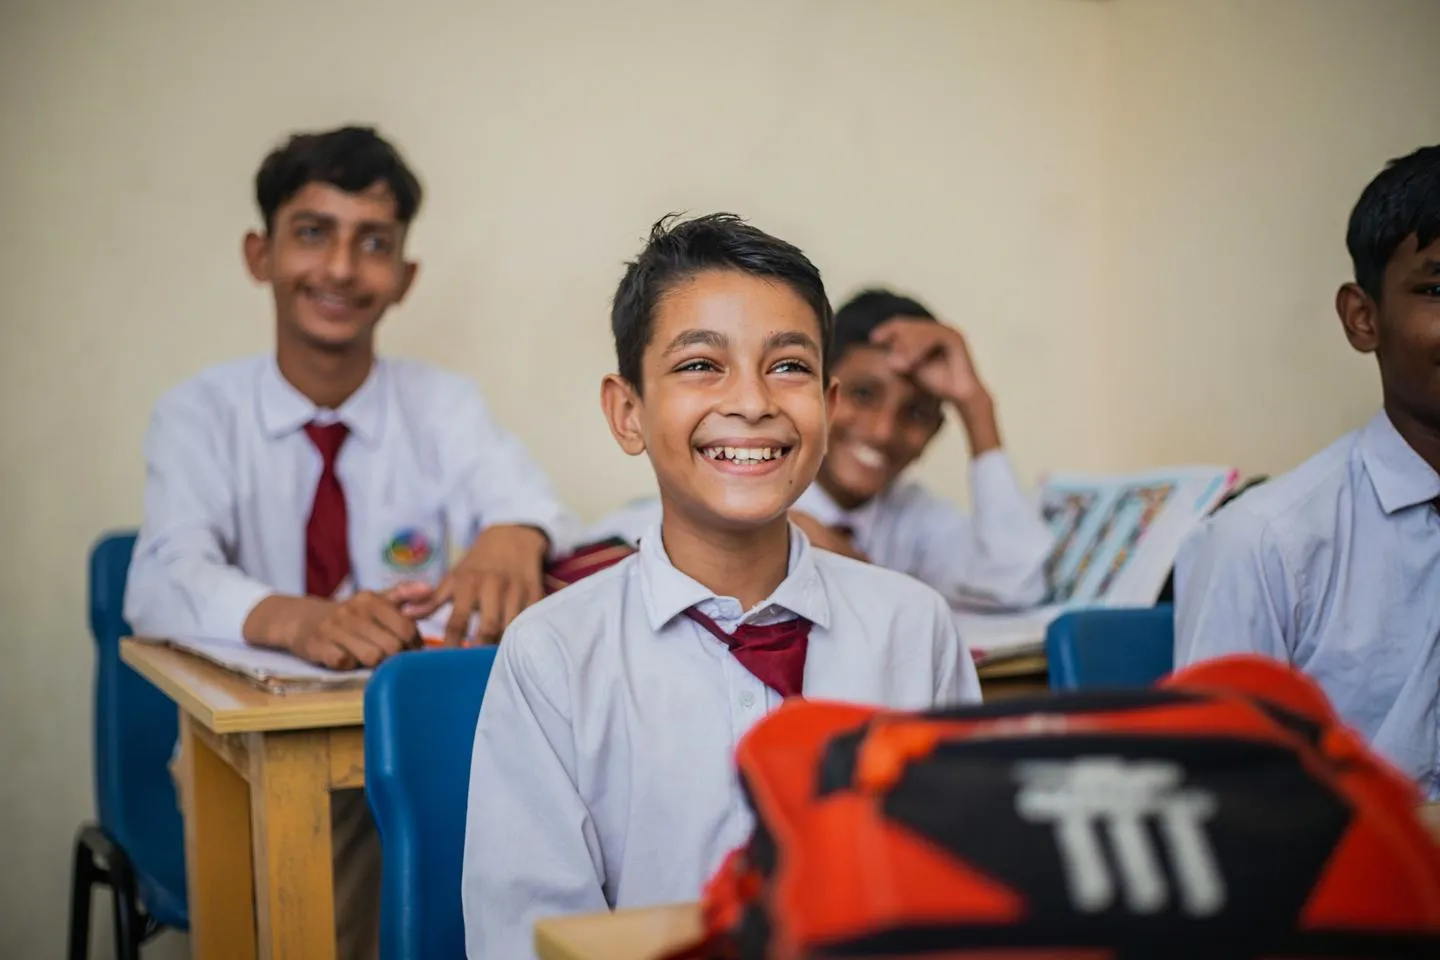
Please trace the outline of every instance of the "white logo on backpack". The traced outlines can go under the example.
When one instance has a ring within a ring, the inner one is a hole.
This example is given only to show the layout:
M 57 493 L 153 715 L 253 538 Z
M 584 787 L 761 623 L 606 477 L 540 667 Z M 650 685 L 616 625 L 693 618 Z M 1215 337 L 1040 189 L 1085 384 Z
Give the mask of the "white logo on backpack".
M 1018 815 L 1028 822 L 1052 824 L 1071 899 L 1078 910 L 1091 913 L 1107 910 L 1115 902 L 1117 885 L 1122 889 L 1126 908 L 1141 915 L 1162 911 L 1171 899 L 1157 846 L 1164 848 L 1173 869 L 1181 910 L 1193 916 L 1212 916 L 1224 906 L 1226 894 L 1223 877 L 1203 825 L 1218 807 L 1213 793 L 1193 788 L 1181 789 L 1183 769 L 1174 763 L 1159 761 L 1127 761 L 1113 757 L 1091 757 L 1060 761 L 1028 761 L 1017 764 L 1015 774 L 1021 785 L 1016 802 Z M 1113 875 L 1101 844 L 1107 839 L 1116 869 Z M 1154 843 L 1147 824 L 1157 826 L 1161 844 Z

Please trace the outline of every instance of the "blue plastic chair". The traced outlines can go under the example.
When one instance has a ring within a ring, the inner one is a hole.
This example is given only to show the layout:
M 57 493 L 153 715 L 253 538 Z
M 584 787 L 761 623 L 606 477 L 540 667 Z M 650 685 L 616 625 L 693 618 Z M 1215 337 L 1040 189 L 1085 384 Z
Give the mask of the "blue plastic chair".
M 96 645 L 94 704 L 95 792 L 99 822 L 82 825 L 75 841 L 68 955 L 73 960 L 88 957 L 92 890 L 99 883 L 113 891 L 115 918 L 115 956 L 120 960 L 138 960 L 141 945 L 164 928 L 188 929 L 182 821 L 168 764 L 179 730 L 176 704 L 120 660 L 119 641 L 132 632 L 123 619 L 123 600 L 128 570 L 136 539 L 131 531 L 104 536 L 91 551 L 89 575 L 90 628 Z
M 471 754 L 477 718 L 496 653 L 495 647 L 414 651 L 383 662 L 376 670 L 366 687 L 364 739 L 367 795 L 382 842 L 381 956 L 386 960 L 462 960 L 466 957 L 460 888 Z
M 1051 688 L 1056 690 L 1149 686 L 1173 670 L 1174 619 L 1173 605 L 1159 605 L 1148 608 L 1087 609 L 1064 613 L 1049 625 L 1045 642 Z

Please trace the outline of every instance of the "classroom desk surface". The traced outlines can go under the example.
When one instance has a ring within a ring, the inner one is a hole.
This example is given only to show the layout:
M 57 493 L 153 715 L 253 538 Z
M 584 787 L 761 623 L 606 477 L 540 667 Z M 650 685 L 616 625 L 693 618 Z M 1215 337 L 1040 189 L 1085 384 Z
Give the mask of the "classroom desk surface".
M 336 950 L 331 835 L 330 794 L 335 790 L 364 787 L 363 690 L 277 694 L 267 692 L 217 666 L 174 649 L 124 639 L 121 658 L 175 701 L 180 711 L 182 761 L 177 772 L 185 814 L 185 841 L 192 951 L 197 960 L 236 957 L 334 959 Z
M 241 733 L 361 725 L 363 721 L 363 688 L 332 691 L 274 694 L 263 690 L 244 678 L 175 648 L 125 639 L 121 646 L 122 659 L 176 702 L 183 710 L 203 721 L 207 728 L 217 733 Z
M 660 907 L 550 918 L 536 923 L 535 940 L 539 960 L 651 960 L 694 941 L 701 932 L 700 908 L 694 902 Z M 1440 802 L 1421 807 L 1421 816 L 1440 844 Z

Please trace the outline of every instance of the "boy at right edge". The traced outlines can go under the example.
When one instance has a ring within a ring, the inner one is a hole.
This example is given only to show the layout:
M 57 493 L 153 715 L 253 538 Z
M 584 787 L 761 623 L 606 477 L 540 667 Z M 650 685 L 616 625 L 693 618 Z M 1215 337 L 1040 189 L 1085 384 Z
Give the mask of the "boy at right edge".
M 1351 215 L 1346 238 L 1355 276 L 1338 290 L 1335 306 L 1346 337 L 1354 350 L 1375 355 L 1381 380 L 1382 408 L 1369 422 L 1288 474 L 1246 494 L 1202 525 L 1183 548 L 1176 567 L 1176 666 L 1235 652 L 1261 653 L 1294 665 L 1320 683 L 1341 717 L 1416 781 L 1431 799 L 1440 798 L 1437 758 L 1440 749 L 1440 530 L 1440 212 L 1440 146 L 1429 146 L 1392 162 L 1364 189 Z

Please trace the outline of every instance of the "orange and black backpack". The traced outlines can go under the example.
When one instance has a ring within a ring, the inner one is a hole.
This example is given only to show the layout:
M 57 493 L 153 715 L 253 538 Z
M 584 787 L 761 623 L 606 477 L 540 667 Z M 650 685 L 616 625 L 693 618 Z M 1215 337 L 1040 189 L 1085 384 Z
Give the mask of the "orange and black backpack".
M 1418 791 L 1339 722 L 1317 686 L 1284 666 L 1255 657 L 1233 657 L 1182 670 L 1153 689 L 1075 694 L 915 714 L 792 700 L 756 726 L 738 745 L 738 769 L 757 822 L 749 844 L 732 854 L 705 891 L 705 941 L 676 956 L 762 960 L 877 957 L 1134 958 L 1211 957 L 1440 957 L 1440 851 L 1417 817 Z

